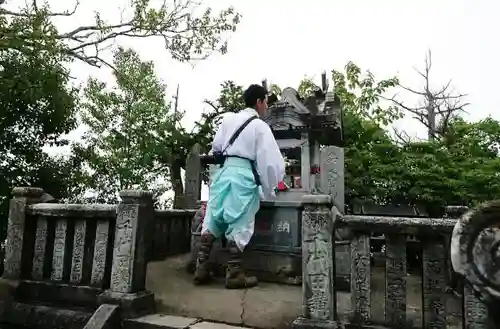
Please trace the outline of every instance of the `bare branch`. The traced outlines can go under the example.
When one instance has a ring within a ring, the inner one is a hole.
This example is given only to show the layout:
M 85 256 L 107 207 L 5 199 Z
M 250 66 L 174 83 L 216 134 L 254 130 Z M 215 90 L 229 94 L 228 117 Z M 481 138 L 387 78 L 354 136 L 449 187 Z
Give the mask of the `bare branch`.
M 393 131 L 395 135 L 397 140 L 395 141 L 403 144 L 407 144 L 411 141 L 411 137 L 403 130 L 400 131 L 395 128 L 393 128 Z
M 123 19 L 122 11 L 118 22 L 104 22 L 97 13 L 94 23 L 76 27 L 72 30 L 59 33 L 54 37 L 64 42 L 67 47 L 65 54 L 93 66 L 100 67 L 103 63 L 101 56 L 102 46 L 120 37 L 136 38 L 161 37 L 165 47 L 174 59 L 181 61 L 191 61 L 205 59 L 215 51 L 225 52 L 227 48 L 226 42 L 223 38 L 223 33 L 234 31 L 236 26 L 239 22 L 240 15 L 231 7 L 216 14 L 207 9 L 203 13 L 196 15 L 193 11 L 199 8 L 200 3 L 192 0 L 173 0 L 168 3 L 164 1 L 159 7 L 150 7 L 150 0 L 132 0 L 133 13 L 131 18 Z M 73 9 L 62 12 L 50 12 L 48 7 L 39 7 L 36 0 L 32 0 L 25 9 L 17 12 L 0 8 L 0 15 L 2 15 L 32 19 L 42 16 L 48 18 L 56 16 L 71 17 L 79 7 L 80 2 L 77 0 Z
M 421 95 L 421 96 L 425 96 L 426 94 L 427 93 L 423 92 L 416 91 L 412 89 L 401 84 L 398 84 L 399 87 L 414 94 Z
M 31 5 L 33 9 L 33 13 L 26 12 L 22 11 L 23 12 L 17 12 L 8 10 L 1 8 L 0 9 L 0 14 L 2 15 L 18 17 L 23 17 L 30 18 L 34 17 L 40 13 L 40 9 L 38 6 L 37 0 L 33 0 Z M 69 10 L 62 12 L 51 12 L 47 11 L 43 13 L 48 17 L 67 16 L 71 16 L 76 13 L 77 10 L 80 4 L 80 0 L 77 0 L 72 10 L 70 12 Z M 1 5 L 3 3 L 1 2 L 0 2 Z
M 81 1 L 77 0 L 72 10 L 70 11 L 66 11 L 59 13 L 49 13 L 49 16 L 53 16 L 51 17 L 58 16 L 71 16 L 76 13 L 77 10 L 80 4 L 80 2 Z
M 214 102 L 209 100 L 205 100 L 204 103 L 212 107 L 215 111 L 216 112 L 218 112 L 220 108 L 218 107 L 220 106 L 215 105 L 215 103 Z
M 465 94 L 455 93 L 451 86 L 452 81 L 451 79 L 437 91 L 431 90 L 430 83 L 430 73 L 432 66 L 432 54 L 429 49 L 425 59 L 425 66 L 423 71 L 414 68 L 417 73 L 424 79 L 424 86 L 421 91 L 418 91 L 400 84 L 399 86 L 404 90 L 418 96 L 422 101 L 422 105 L 415 107 L 408 106 L 397 100 L 395 96 L 390 99 L 395 105 L 409 113 L 427 128 L 429 139 L 433 139 L 439 135 L 442 136 L 446 133 L 450 120 L 460 114 L 469 103 L 462 102 L 462 99 L 468 95 Z

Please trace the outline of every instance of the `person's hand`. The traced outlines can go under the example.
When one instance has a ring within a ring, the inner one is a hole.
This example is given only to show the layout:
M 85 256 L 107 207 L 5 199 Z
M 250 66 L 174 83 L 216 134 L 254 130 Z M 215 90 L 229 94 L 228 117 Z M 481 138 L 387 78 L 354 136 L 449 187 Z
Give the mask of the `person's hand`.
M 261 202 L 262 201 L 268 201 L 276 197 L 276 195 L 275 191 L 271 191 L 269 195 L 268 194 L 266 198 L 266 196 L 262 189 L 263 188 L 259 188 L 259 193 Z

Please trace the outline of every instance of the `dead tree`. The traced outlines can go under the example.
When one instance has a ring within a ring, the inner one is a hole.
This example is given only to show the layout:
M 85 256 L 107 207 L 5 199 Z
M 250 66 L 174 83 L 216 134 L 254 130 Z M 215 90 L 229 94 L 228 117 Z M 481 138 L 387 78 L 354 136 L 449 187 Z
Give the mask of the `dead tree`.
M 415 107 L 411 107 L 405 104 L 394 96 L 390 100 L 402 109 L 409 113 L 426 127 L 428 132 L 428 139 L 432 140 L 445 134 L 448 128 L 450 121 L 461 113 L 469 103 L 462 102 L 466 94 L 457 93 L 451 85 L 451 79 L 443 86 L 437 90 L 432 89 L 430 75 L 432 64 L 431 51 L 429 50 L 425 60 L 425 68 L 423 72 L 415 68 L 416 72 L 424 79 L 424 85 L 422 90 L 416 90 L 400 84 L 398 85 L 404 90 L 418 96 L 420 99 L 419 105 Z

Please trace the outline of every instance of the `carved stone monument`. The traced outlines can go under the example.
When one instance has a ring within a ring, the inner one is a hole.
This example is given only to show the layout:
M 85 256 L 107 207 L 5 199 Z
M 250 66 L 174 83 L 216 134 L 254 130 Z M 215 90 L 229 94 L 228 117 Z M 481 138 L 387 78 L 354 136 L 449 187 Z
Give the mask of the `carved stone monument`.
M 148 254 L 151 243 L 146 242 L 153 234 L 154 207 L 151 192 L 138 190 L 127 190 L 119 192 L 122 202 L 117 206 L 117 213 L 111 275 L 110 289 L 100 296 L 101 303 L 122 305 L 123 312 L 132 316 L 154 308 L 154 294 L 145 290 L 145 286 Z
M 20 187 L 18 188 L 14 188 L 12 192 L 13 197 L 10 202 L 9 221 L 7 232 L 7 240 L 5 248 L 5 255 L 4 270 L 2 278 L 9 280 L 16 280 L 20 279 L 22 264 L 22 259 L 23 253 L 27 251 L 23 249 L 24 243 L 23 243 L 26 221 L 26 205 L 40 202 L 44 192 L 42 188 Z
M 332 215 L 330 209 L 331 201 L 329 195 L 308 195 L 303 197 L 304 207 L 302 226 L 303 238 L 302 252 L 305 266 L 303 269 L 303 279 L 305 288 L 303 308 L 305 316 L 313 319 L 330 320 L 334 320 L 335 314 L 333 313 L 335 300 L 334 288 L 333 249 L 334 242 L 332 238 L 333 224 Z
M 334 205 L 332 208 L 332 197 L 328 195 L 305 195 L 303 199 L 304 209 L 302 217 L 302 237 L 303 277 L 303 309 L 302 316 L 295 320 L 292 325 L 293 329 L 312 328 L 336 328 L 336 292 L 334 250 L 335 243 L 334 236 L 334 219 L 341 214 Z

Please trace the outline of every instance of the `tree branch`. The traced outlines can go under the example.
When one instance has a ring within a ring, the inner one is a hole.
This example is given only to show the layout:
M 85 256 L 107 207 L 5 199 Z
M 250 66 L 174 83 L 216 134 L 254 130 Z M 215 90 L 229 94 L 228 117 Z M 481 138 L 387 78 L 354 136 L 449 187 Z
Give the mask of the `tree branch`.
M 231 7 L 214 15 L 209 7 L 202 13 L 195 16 L 194 11 L 200 8 L 201 4 L 192 0 L 172 0 L 170 4 L 165 1 L 158 7 L 153 8 L 150 0 L 132 0 L 132 17 L 125 20 L 121 17 L 119 22 L 105 22 L 98 12 L 95 17 L 95 23 L 79 26 L 69 31 L 57 33 L 54 38 L 63 42 L 67 48 L 63 51 L 69 56 L 95 67 L 106 65 L 101 55 L 102 45 L 121 37 L 138 38 L 159 37 L 163 39 L 164 45 L 174 59 L 181 61 L 189 61 L 205 59 L 215 51 L 226 53 L 227 45 L 223 37 L 224 32 L 233 32 L 239 22 L 240 15 Z M 72 10 L 61 12 L 51 12 L 47 6 L 39 7 L 36 0 L 32 0 L 32 4 L 18 12 L 0 8 L 0 15 L 26 18 L 34 21 L 41 17 L 49 18 L 43 24 L 51 24 L 50 18 L 56 16 L 71 17 L 78 9 L 80 2 L 77 0 Z M 42 39 L 45 35 L 30 37 L 41 39 L 32 41 L 43 44 Z
M 462 99 L 468 95 L 464 94 L 454 94 L 450 88 L 452 80 L 451 79 L 437 91 L 432 91 L 430 85 L 430 73 L 432 66 L 432 55 L 430 49 L 425 59 L 425 66 L 423 72 L 415 68 L 415 70 L 424 80 L 424 85 L 423 90 L 419 91 L 413 89 L 399 84 L 402 89 L 418 96 L 422 99 L 422 106 L 412 107 L 405 105 L 394 96 L 389 100 L 397 106 L 407 112 L 411 113 L 413 117 L 423 124 L 427 129 L 430 140 L 436 136 L 436 134 L 443 136 L 446 132 L 449 121 L 460 112 L 464 111 L 464 108 L 470 104 L 461 102 Z

